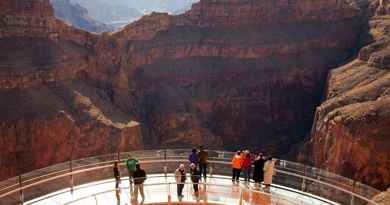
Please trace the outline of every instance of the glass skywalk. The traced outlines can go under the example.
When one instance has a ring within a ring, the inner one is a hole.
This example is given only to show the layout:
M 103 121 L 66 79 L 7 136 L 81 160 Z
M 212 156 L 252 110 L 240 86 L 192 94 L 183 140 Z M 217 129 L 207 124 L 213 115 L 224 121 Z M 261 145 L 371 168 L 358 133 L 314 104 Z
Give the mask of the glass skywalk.
M 148 178 L 145 184 L 145 204 L 168 203 L 175 204 L 178 200 L 176 193 L 176 185 L 172 174 L 180 163 L 187 163 L 188 150 L 153 150 L 149 151 L 139 151 L 100 156 L 71 161 L 38 170 L 4 181 L 0 183 L 0 205 L 18 204 L 35 205 L 80 205 L 95 204 L 102 205 L 115 204 L 122 205 L 131 203 L 129 184 L 124 162 L 129 154 L 139 159 L 143 168 L 148 172 Z M 276 160 L 276 173 L 273 184 L 270 190 L 264 190 L 254 187 L 253 183 L 247 185 L 243 183 L 233 184 L 230 177 L 231 171 L 230 161 L 234 153 L 221 151 L 209 151 L 210 161 L 209 177 L 205 183 L 200 184 L 201 190 L 199 199 L 194 196 L 189 177 L 186 181 L 190 184 L 185 185 L 183 202 L 189 203 L 216 204 L 281 204 L 349 204 L 353 205 L 368 204 L 376 204 L 370 199 L 379 193 L 379 191 L 363 184 L 322 170 L 300 164 L 282 160 Z M 115 161 L 119 161 L 122 178 L 119 191 L 115 189 L 112 167 Z

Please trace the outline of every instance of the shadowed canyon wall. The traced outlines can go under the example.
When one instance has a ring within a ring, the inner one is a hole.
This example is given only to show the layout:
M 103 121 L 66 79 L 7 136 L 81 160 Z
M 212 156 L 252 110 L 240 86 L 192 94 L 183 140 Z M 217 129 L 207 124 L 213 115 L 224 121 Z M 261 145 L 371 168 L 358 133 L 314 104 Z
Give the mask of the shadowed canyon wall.
M 328 70 L 352 55 L 358 46 L 360 33 L 362 28 L 359 9 L 337 1 L 211 1 L 205 0 L 193 5 L 190 11 L 182 15 L 176 16 L 155 13 L 127 26 L 123 31 L 105 36 L 97 45 L 98 50 L 105 50 L 97 55 L 96 63 L 98 72 L 108 75 L 112 84 L 114 102 L 123 110 L 133 113 L 142 125 L 144 137 L 150 147 L 185 147 L 202 144 L 212 147 L 220 147 L 235 149 L 249 146 L 273 154 L 285 153 L 291 145 L 301 141 L 310 129 L 315 108 L 319 103 Z
M 306 150 L 301 153 L 300 159 L 312 162 L 315 166 L 323 168 L 383 189 L 390 187 L 390 20 L 389 13 L 383 12 L 384 8 L 389 8 L 388 3 L 381 5 L 374 1 L 372 6 L 378 9 L 375 16 L 371 17 L 369 24 L 370 33 L 373 38 L 371 43 L 360 50 L 358 58 L 349 63 L 330 72 L 325 93 L 326 99 L 317 109 L 311 138 L 306 145 Z

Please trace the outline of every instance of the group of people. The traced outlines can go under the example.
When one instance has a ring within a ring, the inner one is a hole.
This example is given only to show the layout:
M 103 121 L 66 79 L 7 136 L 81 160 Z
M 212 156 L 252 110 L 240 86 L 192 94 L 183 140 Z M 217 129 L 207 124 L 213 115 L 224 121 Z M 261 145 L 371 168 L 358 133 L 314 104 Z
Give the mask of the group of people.
M 249 150 L 245 150 L 241 151 L 237 151 L 232 160 L 232 182 L 239 182 L 240 173 L 242 172 L 244 177 L 244 182 L 249 183 L 251 178 L 252 170 L 253 165 L 253 173 L 252 178 L 255 183 L 259 185 L 262 183 L 268 188 L 272 184 L 272 180 L 274 173 L 274 167 L 275 162 L 272 157 L 266 157 L 260 153 L 252 155 Z
M 193 149 L 188 158 L 189 163 L 190 177 L 192 184 L 193 184 L 194 194 L 197 198 L 199 195 L 199 183 L 203 177 L 205 181 L 207 177 L 208 163 L 208 153 L 204 150 L 203 146 L 199 146 L 199 152 L 197 149 Z M 177 185 L 177 194 L 180 201 L 183 197 L 183 194 L 182 194 L 187 177 L 186 176 L 186 169 L 184 164 L 180 164 L 178 168 L 175 171 L 175 178 Z
M 252 178 L 255 183 L 259 185 L 263 182 L 267 189 L 272 183 L 272 178 L 274 174 L 274 161 L 271 156 L 267 158 L 260 153 L 253 155 L 247 150 L 237 151 L 232 160 L 232 179 L 233 183 L 239 182 L 240 174 L 243 173 L 245 183 L 249 183 L 252 173 Z M 203 178 L 206 181 L 208 170 L 211 174 L 211 166 L 209 169 L 209 155 L 201 145 L 198 150 L 194 148 L 188 157 L 190 178 L 193 186 L 194 194 L 197 198 L 199 195 L 199 184 Z M 146 172 L 142 169 L 138 160 L 129 155 L 125 165 L 128 171 L 131 195 L 134 201 L 138 201 L 139 192 L 142 198 L 141 204 L 145 199 L 144 189 L 143 185 L 146 180 Z M 178 168 L 175 170 L 174 175 L 177 186 L 177 194 L 180 201 L 183 197 L 183 191 L 187 178 L 187 174 L 186 170 L 188 170 L 184 164 L 180 164 Z M 120 174 L 118 166 L 118 162 L 115 162 L 113 170 L 116 183 L 117 195 L 118 203 L 120 199 L 120 191 L 119 187 L 120 181 Z M 252 172 L 252 166 L 253 168 L 253 175 Z
M 125 165 L 128 171 L 130 190 L 132 196 L 132 200 L 137 201 L 138 201 L 138 196 L 139 192 L 142 198 L 141 203 L 143 203 L 145 199 L 144 189 L 143 185 L 146 180 L 146 174 L 145 170 L 142 169 L 140 164 L 138 160 L 134 158 L 129 155 Z M 116 186 L 117 191 L 116 193 L 118 204 L 120 204 L 120 192 L 119 185 L 121 181 L 119 180 L 121 179 L 119 170 L 118 166 L 118 162 L 115 162 L 113 168 L 114 176 L 116 183 L 115 188 Z

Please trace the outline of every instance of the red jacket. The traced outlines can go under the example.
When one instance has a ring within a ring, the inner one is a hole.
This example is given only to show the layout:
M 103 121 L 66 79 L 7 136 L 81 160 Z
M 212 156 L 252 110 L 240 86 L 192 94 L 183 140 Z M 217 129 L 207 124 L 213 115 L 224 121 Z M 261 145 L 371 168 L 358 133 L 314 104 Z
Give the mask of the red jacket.
M 242 168 L 247 168 L 251 167 L 252 164 L 251 159 L 251 158 L 246 157 L 243 159 Z

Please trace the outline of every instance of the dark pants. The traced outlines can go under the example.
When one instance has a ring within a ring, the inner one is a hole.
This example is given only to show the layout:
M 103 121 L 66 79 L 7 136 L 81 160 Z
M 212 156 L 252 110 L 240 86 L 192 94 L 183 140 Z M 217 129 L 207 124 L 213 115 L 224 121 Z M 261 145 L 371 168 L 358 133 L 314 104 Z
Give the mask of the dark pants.
M 183 196 L 182 191 L 183 193 L 184 184 L 177 184 L 177 193 L 179 197 Z
M 119 188 L 120 180 L 120 178 L 119 177 L 115 177 L 115 182 L 116 180 L 115 187 L 115 188 Z
M 200 185 L 196 184 L 199 182 L 193 184 L 194 192 L 197 193 L 199 189 L 198 186 Z
M 239 181 L 240 173 L 241 173 L 241 169 L 239 169 L 233 168 L 233 172 L 232 179 L 233 180 Z
M 200 173 L 201 176 L 203 173 L 203 176 L 206 180 L 207 175 L 206 177 L 207 173 L 207 163 L 199 163 L 199 167 L 201 175 Z

